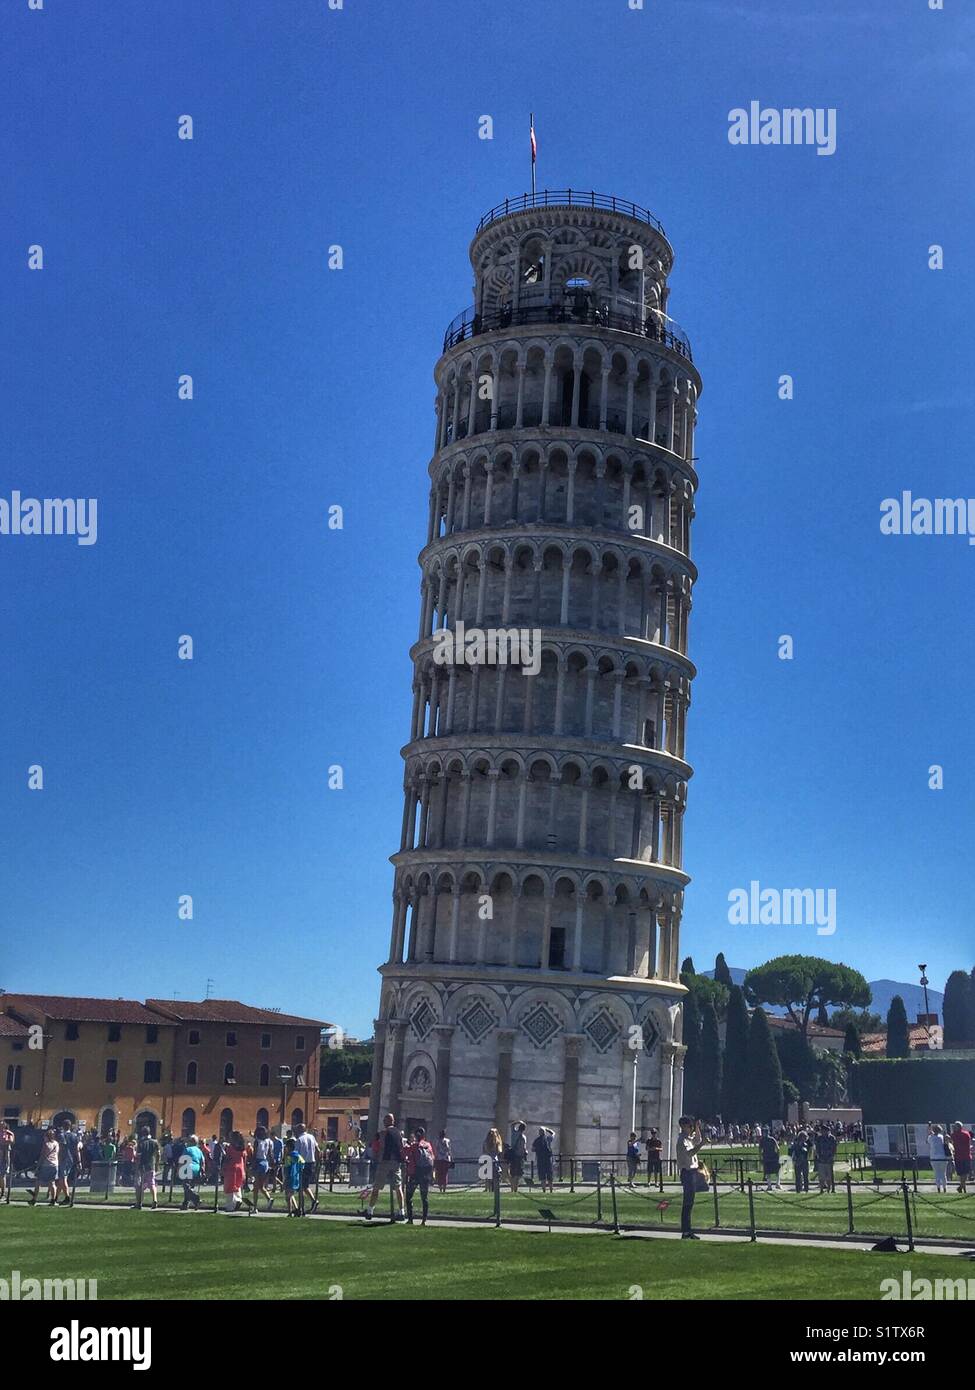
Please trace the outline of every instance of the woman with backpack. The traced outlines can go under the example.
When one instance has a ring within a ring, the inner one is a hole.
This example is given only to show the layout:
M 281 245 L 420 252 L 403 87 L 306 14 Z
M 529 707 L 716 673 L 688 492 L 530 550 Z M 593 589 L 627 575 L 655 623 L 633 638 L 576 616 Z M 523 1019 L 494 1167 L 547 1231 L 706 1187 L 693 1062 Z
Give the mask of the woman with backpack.
M 424 1127 L 416 1127 L 412 1140 L 406 1147 L 406 1170 L 407 1174 L 406 1201 L 407 1223 L 413 1225 L 413 1213 L 412 1198 L 418 1187 L 421 1198 L 421 1225 L 425 1225 L 427 1220 L 429 1188 L 434 1176 L 434 1152 L 431 1144 L 426 1140 Z

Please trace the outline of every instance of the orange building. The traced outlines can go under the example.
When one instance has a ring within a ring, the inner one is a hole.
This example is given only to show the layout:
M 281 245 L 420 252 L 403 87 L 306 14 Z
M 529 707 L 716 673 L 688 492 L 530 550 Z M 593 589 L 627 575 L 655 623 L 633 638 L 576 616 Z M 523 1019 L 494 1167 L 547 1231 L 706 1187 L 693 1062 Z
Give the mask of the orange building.
M 21 1123 L 45 1124 L 57 1119 L 104 1132 L 115 1128 L 129 1133 L 145 1124 L 155 1133 L 225 1134 L 235 1128 L 250 1134 L 258 1124 L 295 1123 L 300 1119 L 315 1125 L 321 1022 L 253 1007 L 236 1001 L 107 1000 L 19 994 L 0 995 L 0 1079 L 5 1117 Z

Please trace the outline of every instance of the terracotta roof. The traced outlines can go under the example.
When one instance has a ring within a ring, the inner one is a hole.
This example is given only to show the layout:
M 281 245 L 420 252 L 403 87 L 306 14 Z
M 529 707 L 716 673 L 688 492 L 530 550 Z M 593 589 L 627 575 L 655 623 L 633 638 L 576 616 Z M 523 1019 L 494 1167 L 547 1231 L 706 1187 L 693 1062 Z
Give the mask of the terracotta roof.
M 29 1032 L 28 1027 L 9 1015 L 4 1014 L 0 1014 L 0 1036 L 18 1038 L 25 1038 L 29 1036 Z
M 807 1030 L 808 1036 L 845 1038 L 845 1031 L 829 1026 L 818 1025 L 810 1019 Z M 768 1015 L 768 1022 L 771 1028 L 795 1029 L 796 1025 L 790 1017 L 777 1015 Z
M 244 1004 L 238 1001 L 211 999 L 199 1002 L 175 1000 L 148 999 L 147 1006 L 181 1022 L 205 1022 L 301 1026 L 317 1029 L 331 1026 L 324 1022 L 277 1012 Z
M 107 999 L 20 994 L 2 995 L 3 1006 L 16 1012 L 21 1007 L 35 1010 L 56 1021 L 125 1023 L 170 1026 L 171 1022 L 137 1001 L 125 999 Z
M 924 1025 L 913 1024 L 909 1026 L 909 1040 L 911 1049 L 916 1050 L 928 1044 L 929 1038 L 929 1032 L 933 1034 L 933 1040 L 939 1041 L 941 1037 L 941 1028 L 930 1028 Z M 861 1054 L 885 1054 L 887 1036 L 886 1032 L 863 1034 L 860 1040 L 860 1048 Z

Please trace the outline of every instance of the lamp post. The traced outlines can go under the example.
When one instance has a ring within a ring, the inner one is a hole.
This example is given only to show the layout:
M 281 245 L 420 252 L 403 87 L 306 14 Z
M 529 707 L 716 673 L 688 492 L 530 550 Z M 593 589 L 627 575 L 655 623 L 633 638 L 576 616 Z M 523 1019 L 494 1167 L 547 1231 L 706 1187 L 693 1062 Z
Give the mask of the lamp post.
M 281 1064 L 278 1068 L 278 1078 L 281 1084 L 280 1122 L 281 1136 L 283 1140 L 286 1124 L 286 1110 L 288 1086 L 292 1075 L 291 1066 Z
M 924 1004 L 925 1024 L 929 1045 L 931 1040 L 931 1028 L 929 1014 L 929 1004 L 927 988 L 928 984 L 928 980 L 926 974 L 926 964 L 923 963 L 918 966 L 921 973 L 920 978 L 920 983 L 924 992 Z

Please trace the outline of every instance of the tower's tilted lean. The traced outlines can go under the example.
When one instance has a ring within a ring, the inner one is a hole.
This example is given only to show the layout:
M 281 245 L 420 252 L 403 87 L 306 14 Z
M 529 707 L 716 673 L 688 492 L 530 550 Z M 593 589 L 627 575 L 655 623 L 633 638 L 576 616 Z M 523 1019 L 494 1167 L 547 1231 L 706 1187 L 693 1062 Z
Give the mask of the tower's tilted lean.
M 692 582 L 690 535 L 696 485 L 692 439 L 700 382 L 686 339 L 666 313 L 673 252 L 658 222 L 643 208 L 605 196 L 562 191 L 509 200 L 483 217 L 469 251 L 475 274 L 474 307 L 450 325 L 436 370 L 437 421 L 414 667 L 412 728 L 405 749 L 405 810 L 395 869 L 393 926 L 377 1024 L 370 1127 L 389 1109 L 401 1120 L 449 1130 L 456 1156 L 480 1155 L 487 1129 L 520 1120 L 552 1126 L 562 1155 L 621 1154 L 630 1128 L 660 1127 L 667 1151 L 681 1097 L 679 930 L 683 894 L 682 821 L 690 769 L 683 756 L 693 666 L 686 655 Z M 538 632 L 537 675 L 490 660 L 440 662 L 438 631 L 468 631 Z

